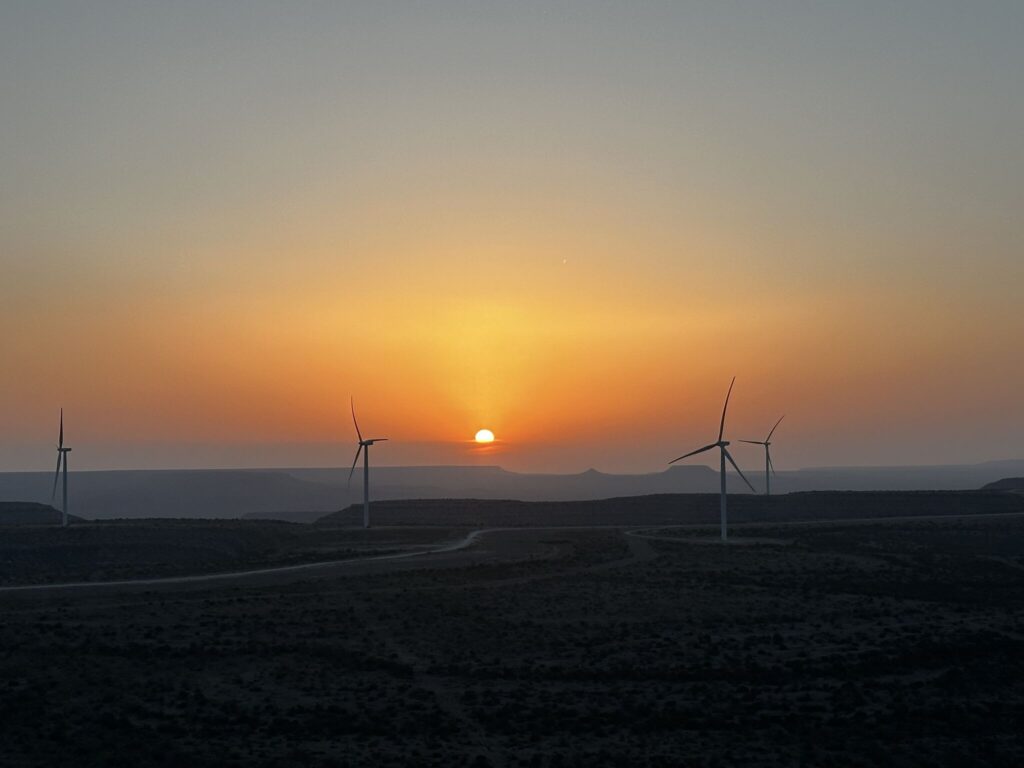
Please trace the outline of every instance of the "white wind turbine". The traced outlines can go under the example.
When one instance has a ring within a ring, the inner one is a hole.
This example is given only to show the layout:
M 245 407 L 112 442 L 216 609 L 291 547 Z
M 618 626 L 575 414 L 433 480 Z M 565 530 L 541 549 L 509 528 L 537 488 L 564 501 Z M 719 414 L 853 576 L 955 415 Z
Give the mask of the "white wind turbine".
M 772 435 L 785 416 L 782 416 L 775 424 L 770 431 L 764 441 L 742 440 L 740 442 L 760 445 L 764 446 L 766 462 L 765 471 L 766 488 L 765 495 L 769 497 L 771 493 L 770 484 L 771 474 L 775 472 L 770 455 L 770 448 Z
M 364 459 L 363 471 L 364 509 L 363 524 L 365 529 L 369 527 L 369 511 L 370 507 L 369 494 L 369 461 L 368 457 L 369 449 L 375 442 L 387 441 L 387 438 L 381 438 L 363 439 L 355 415 L 353 398 L 351 404 L 352 416 L 358 439 L 358 448 L 350 472 L 348 480 L 349 486 L 361 451 Z
M 723 438 L 725 418 L 730 396 L 735 380 L 733 376 L 727 395 L 721 418 L 719 435 L 717 441 L 679 457 L 668 463 L 672 464 L 686 458 L 711 450 L 717 446 L 720 450 L 720 522 L 721 538 L 723 542 L 727 540 L 727 502 L 726 479 L 726 460 L 729 461 L 752 492 L 756 492 L 733 459 L 727 448 L 730 443 Z
M 57 448 L 58 453 L 56 471 L 51 496 L 51 506 L 55 499 L 57 485 L 63 471 L 62 510 L 62 527 L 68 526 L 68 491 L 67 482 L 68 476 L 67 455 L 72 449 L 64 446 L 63 411 L 61 407 L 60 416 L 60 423 L 59 440 Z

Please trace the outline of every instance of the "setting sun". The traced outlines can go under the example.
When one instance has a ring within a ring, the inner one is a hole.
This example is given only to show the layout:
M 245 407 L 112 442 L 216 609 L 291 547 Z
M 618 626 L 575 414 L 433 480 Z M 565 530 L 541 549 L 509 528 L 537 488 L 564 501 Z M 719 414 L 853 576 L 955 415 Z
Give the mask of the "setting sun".
M 493 432 L 488 429 L 480 429 L 475 436 L 475 441 L 478 443 L 492 443 L 495 438 Z

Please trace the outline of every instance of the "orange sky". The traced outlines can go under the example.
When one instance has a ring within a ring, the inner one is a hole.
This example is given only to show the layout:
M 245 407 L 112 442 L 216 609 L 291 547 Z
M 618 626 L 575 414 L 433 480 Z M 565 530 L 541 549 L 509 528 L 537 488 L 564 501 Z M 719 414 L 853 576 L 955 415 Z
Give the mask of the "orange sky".
M 7 12 L 0 79 L 13 132 L 4 143 L 0 205 L 0 469 L 49 468 L 58 407 L 66 407 L 76 467 L 325 465 L 349 450 L 348 397 L 354 394 L 367 431 L 393 438 L 376 460 L 390 464 L 488 461 L 517 469 L 655 471 L 676 454 L 712 439 L 728 378 L 738 375 L 730 432 L 756 438 L 785 412 L 776 461 L 781 466 L 975 461 L 1022 456 L 1024 329 L 1018 295 L 1024 276 L 1020 137 L 1022 90 L 1007 64 L 1020 54 L 997 14 L 955 29 L 940 19 L 833 18 L 834 10 L 766 28 L 755 19 L 710 19 L 708 28 L 647 8 L 630 19 L 564 11 L 541 30 L 525 17 L 422 21 L 413 10 L 384 18 L 310 18 L 282 31 L 273 7 L 258 4 L 250 27 L 209 38 L 222 19 L 188 17 L 170 33 L 156 10 L 117 18 L 51 19 L 46 11 Z M 941 55 L 915 36 L 921 22 L 973 55 L 970 66 Z M 484 455 L 465 443 L 479 427 L 493 428 L 502 444 Z M 828 57 L 796 26 L 814 22 L 840 51 Z M 70 44 L 79 68 L 60 67 Z

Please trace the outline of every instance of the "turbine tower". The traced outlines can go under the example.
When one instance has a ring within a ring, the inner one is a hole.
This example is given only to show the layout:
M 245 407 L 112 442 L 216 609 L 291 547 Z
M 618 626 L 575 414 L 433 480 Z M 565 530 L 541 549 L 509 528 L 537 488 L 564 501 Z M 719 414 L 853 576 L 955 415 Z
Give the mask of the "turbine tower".
M 364 528 L 369 528 L 369 511 L 370 507 L 369 494 L 369 461 L 368 457 L 369 449 L 375 442 L 387 441 L 387 438 L 379 438 L 363 439 L 355 414 L 353 398 L 351 405 L 352 416 L 358 439 L 358 448 L 350 472 L 348 480 L 349 487 L 361 451 L 364 459 L 363 470 L 363 488 L 364 492 L 363 515 L 363 522 Z
M 740 442 L 760 445 L 764 446 L 766 463 L 765 466 L 765 472 L 766 488 L 765 495 L 770 497 L 771 493 L 770 484 L 771 474 L 775 472 L 770 455 L 770 448 L 772 435 L 785 416 L 782 416 L 775 424 L 770 431 L 764 441 L 742 440 Z
M 720 450 L 720 524 L 721 538 L 723 542 L 727 541 L 727 501 L 726 478 L 726 461 L 729 461 L 752 492 L 756 492 L 733 459 L 727 448 L 730 443 L 723 439 L 725 419 L 730 396 L 735 380 L 733 376 L 727 395 L 723 409 L 720 425 L 720 429 L 717 441 L 679 457 L 668 463 L 672 464 L 686 458 L 711 450 L 717 446 Z
M 68 491 L 67 482 L 68 476 L 67 455 L 72 449 L 64 446 L 63 411 L 61 407 L 60 418 L 60 423 L 59 440 L 57 448 L 58 453 L 56 471 L 51 496 L 51 505 L 54 503 L 57 485 L 63 471 L 62 506 L 62 527 L 67 527 L 68 523 Z

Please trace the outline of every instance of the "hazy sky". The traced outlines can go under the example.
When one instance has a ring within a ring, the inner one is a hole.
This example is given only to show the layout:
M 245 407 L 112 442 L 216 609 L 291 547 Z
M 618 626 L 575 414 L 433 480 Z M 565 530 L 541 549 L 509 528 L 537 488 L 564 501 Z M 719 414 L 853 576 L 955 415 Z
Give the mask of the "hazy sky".
M 1024 2 L 519 2 L 494 3 L 32 2 L 0 4 L 0 470 L 50 467 L 60 405 L 66 407 L 72 467 L 327 465 L 349 461 L 348 395 L 355 394 L 366 430 L 393 439 L 374 453 L 381 464 L 489 462 L 529 470 L 659 470 L 667 459 L 714 439 L 724 388 L 738 375 L 729 434 L 756 439 L 784 412 L 774 457 L 779 465 L 963 462 L 1024 456 L 1024 44 Z M 492 428 L 503 444 L 485 455 L 464 444 L 480 426 Z M 760 464 L 757 448 L 736 450 L 741 464 Z

